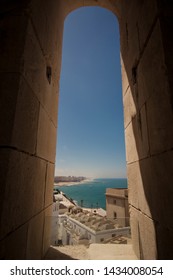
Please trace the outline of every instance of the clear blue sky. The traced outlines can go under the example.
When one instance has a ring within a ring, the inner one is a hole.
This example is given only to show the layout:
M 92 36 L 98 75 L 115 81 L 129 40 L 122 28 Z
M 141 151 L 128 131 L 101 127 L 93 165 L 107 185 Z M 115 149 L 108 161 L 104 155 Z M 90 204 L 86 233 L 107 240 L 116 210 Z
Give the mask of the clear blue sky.
M 64 29 L 62 67 L 61 72 L 59 110 L 56 161 L 55 175 L 71 175 L 101 178 L 126 178 L 125 147 L 124 140 L 123 113 L 121 81 L 120 53 L 119 46 L 119 31 L 117 18 L 108 10 L 96 7 L 89 7 L 79 9 L 69 14 L 65 21 Z

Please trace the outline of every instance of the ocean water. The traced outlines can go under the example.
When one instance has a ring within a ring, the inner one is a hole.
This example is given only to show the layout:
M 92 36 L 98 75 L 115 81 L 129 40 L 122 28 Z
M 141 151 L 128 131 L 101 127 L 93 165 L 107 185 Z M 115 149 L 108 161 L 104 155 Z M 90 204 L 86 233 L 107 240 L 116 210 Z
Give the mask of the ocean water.
M 55 189 L 58 189 L 63 192 L 70 198 L 71 198 L 76 201 L 77 201 L 78 205 L 81 205 L 81 200 L 83 200 L 83 207 L 87 207 L 91 208 L 100 207 L 104 209 L 106 209 L 106 198 L 105 194 L 106 192 L 106 188 L 127 188 L 127 179 L 122 178 L 124 179 L 95 179 L 91 181 L 84 182 L 77 185 L 66 186 L 60 187 L 55 187 Z

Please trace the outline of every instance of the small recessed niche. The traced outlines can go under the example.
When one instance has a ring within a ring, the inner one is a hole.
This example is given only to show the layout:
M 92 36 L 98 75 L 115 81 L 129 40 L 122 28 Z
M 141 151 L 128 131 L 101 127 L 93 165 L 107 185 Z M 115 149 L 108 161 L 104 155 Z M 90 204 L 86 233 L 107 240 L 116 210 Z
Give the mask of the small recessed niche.
M 52 68 L 49 66 L 47 66 L 46 69 L 46 76 L 49 83 L 50 84 L 51 84 L 52 72 Z

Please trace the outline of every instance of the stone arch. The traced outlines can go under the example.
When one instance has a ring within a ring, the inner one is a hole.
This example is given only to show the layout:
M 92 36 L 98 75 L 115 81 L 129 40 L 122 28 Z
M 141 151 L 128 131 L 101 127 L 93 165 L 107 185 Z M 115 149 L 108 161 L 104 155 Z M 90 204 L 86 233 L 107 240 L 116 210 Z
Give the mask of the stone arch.
M 104 8 L 114 13 L 117 18 L 120 18 L 120 1 L 114 1 L 96 0 L 85 0 L 81 1 L 79 0 L 75 0 L 74 2 L 69 5 L 65 11 L 65 14 L 66 16 L 71 12 L 79 8 L 90 6 L 90 7 L 93 6 Z
M 0 255 L 2 259 L 38 259 L 43 258 L 49 246 L 49 230 L 52 200 L 51 191 L 53 180 L 57 118 L 58 88 L 61 64 L 62 39 L 64 18 L 68 13 L 77 8 L 88 5 L 97 5 L 108 9 L 115 13 L 119 19 L 122 67 L 123 94 L 125 131 L 129 187 L 129 197 L 133 243 L 136 254 L 139 258 L 150 259 L 173 259 L 173 221 L 171 215 L 173 209 L 172 176 L 173 158 L 172 153 L 173 123 L 172 97 L 171 93 L 172 87 L 172 44 L 170 40 L 172 29 L 172 4 L 157 0 L 136 1 L 116 0 L 62 0 L 58 1 L 36 0 L 13 1 L 5 0 L 1 3 L 0 14 L 0 30 L 1 44 L 0 49 L 1 61 L 0 65 L 1 77 L 0 127 L 1 131 L 0 144 L 1 185 L 0 206 L 1 219 L 0 224 Z

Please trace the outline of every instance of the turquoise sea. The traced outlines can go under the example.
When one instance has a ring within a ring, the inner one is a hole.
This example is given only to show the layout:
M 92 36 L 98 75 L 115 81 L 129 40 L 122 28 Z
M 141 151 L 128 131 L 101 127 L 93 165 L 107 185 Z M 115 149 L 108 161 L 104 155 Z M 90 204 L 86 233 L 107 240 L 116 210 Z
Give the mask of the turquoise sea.
M 77 201 L 78 205 L 81 205 L 81 200 L 83 200 L 82 204 L 84 208 L 85 207 L 93 208 L 97 207 L 101 208 L 106 209 L 106 199 L 105 195 L 106 191 L 106 188 L 127 188 L 127 179 L 122 178 L 124 179 L 95 179 L 91 181 L 84 182 L 76 185 L 67 186 L 59 187 L 55 187 L 55 189 L 58 189 L 63 192 L 70 198 L 71 198 L 76 201 Z

